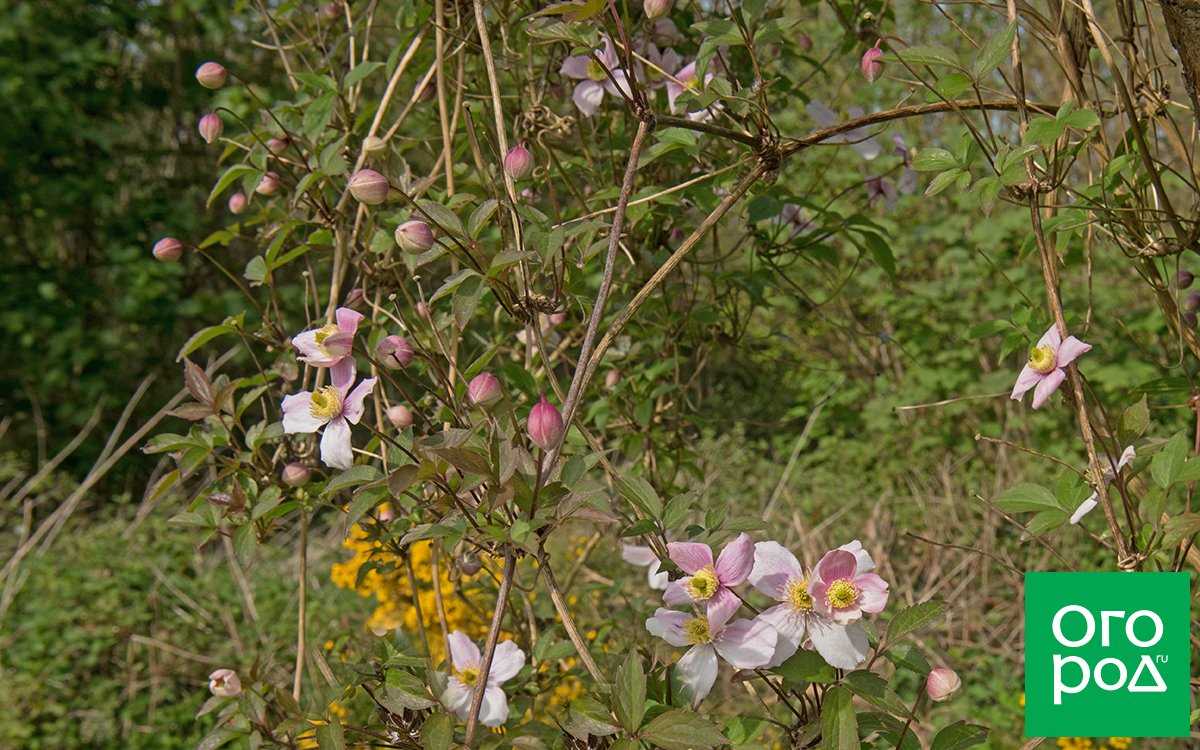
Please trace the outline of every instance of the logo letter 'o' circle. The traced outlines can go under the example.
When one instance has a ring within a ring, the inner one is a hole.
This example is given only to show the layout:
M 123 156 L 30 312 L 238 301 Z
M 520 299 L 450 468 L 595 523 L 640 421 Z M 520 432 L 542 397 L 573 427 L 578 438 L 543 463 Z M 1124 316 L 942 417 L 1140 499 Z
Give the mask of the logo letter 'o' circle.
M 1119 689 L 1125 684 L 1128 674 L 1124 663 L 1117 659 L 1109 657 L 1101 660 L 1096 664 L 1093 673 L 1093 679 L 1096 685 L 1107 691 L 1114 691 Z M 1111 664 L 1115 665 L 1118 671 L 1119 679 L 1114 683 L 1106 682 L 1103 676 L 1105 667 Z
M 1156 612 L 1142 609 L 1135 612 L 1127 619 L 1125 624 L 1126 636 L 1129 641 L 1140 648 L 1147 648 L 1155 645 L 1161 640 L 1164 628 L 1162 620 Z M 1153 637 L 1144 641 L 1137 638 L 1135 633 L 1134 624 L 1137 619 L 1142 617 L 1148 618 L 1153 622 L 1155 629 Z
M 1076 648 L 1087 644 L 1094 637 L 1096 625 L 1094 618 L 1089 610 L 1079 605 L 1067 605 L 1058 610 L 1052 621 L 1052 631 L 1057 641 L 1062 645 L 1069 648 Z M 1068 639 L 1062 632 L 1062 621 L 1069 612 L 1078 612 L 1083 616 L 1086 627 L 1084 636 L 1077 640 Z M 1133 631 L 1128 625 L 1139 612 L 1127 622 L 1127 635 Z M 1159 634 L 1161 635 L 1161 620 L 1159 624 L 1160 628 Z

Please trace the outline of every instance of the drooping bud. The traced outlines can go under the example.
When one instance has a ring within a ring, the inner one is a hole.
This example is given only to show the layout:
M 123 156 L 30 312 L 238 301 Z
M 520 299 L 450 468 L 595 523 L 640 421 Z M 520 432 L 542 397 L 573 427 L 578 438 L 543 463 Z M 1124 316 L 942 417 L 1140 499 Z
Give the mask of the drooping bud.
M 207 113 L 201 117 L 198 123 L 198 130 L 205 142 L 210 144 L 220 137 L 223 130 L 223 123 L 219 116 L 215 113 Z
M 671 8 L 673 0 L 643 0 L 643 9 L 648 19 L 657 19 L 667 14 Z
M 400 224 L 395 231 L 394 235 L 397 245 L 407 252 L 415 254 L 426 252 L 433 247 L 435 239 L 431 228 L 423 221 L 413 219 Z
M 365 294 L 362 287 L 353 287 L 348 293 L 343 303 L 343 306 L 348 307 L 354 307 L 359 305 L 365 300 Z
M 867 50 L 863 55 L 860 62 L 860 69 L 869 82 L 874 82 L 881 73 L 883 66 L 881 59 L 883 55 L 883 50 L 877 45 Z
M 1193 312 L 1200 308 L 1200 291 L 1192 291 L 1186 296 L 1183 307 L 1186 311 Z
M 1180 270 L 1177 274 L 1177 284 L 1180 289 L 1186 289 L 1191 286 L 1195 278 L 1192 272 L 1185 270 Z
M 386 415 L 393 427 L 399 430 L 407 428 L 413 424 L 413 416 L 412 412 L 407 406 L 398 404 L 387 408 Z
M 267 141 L 266 145 L 268 149 L 273 155 L 278 156 L 282 155 L 286 150 L 290 144 L 290 139 L 285 136 L 281 137 L 273 137 Z
M 209 688 L 213 695 L 220 697 L 234 697 L 240 694 L 242 689 L 239 677 L 233 670 L 225 668 L 215 670 L 209 676 Z
M 946 700 L 961 687 L 961 679 L 953 670 L 943 667 L 932 669 L 927 678 L 926 685 L 926 691 L 931 700 L 938 702 Z
M 500 400 L 502 393 L 501 383 L 492 373 L 484 371 L 478 374 L 468 383 L 468 397 L 471 404 L 477 406 L 488 406 Z
M 183 244 L 178 240 L 171 237 L 164 237 L 156 242 L 152 250 L 154 257 L 158 260 L 164 262 L 175 262 L 179 260 L 183 252 Z
M 621 378 L 621 371 L 615 368 L 608 371 L 605 376 L 605 387 L 611 390 L 618 384 Z
M 520 180 L 526 178 L 532 173 L 534 166 L 533 156 L 522 142 L 512 147 L 505 156 L 503 165 L 506 173 L 514 180 Z
M 196 80 L 203 86 L 210 89 L 218 89 L 224 86 L 226 82 L 228 74 L 227 70 L 220 64 L 216 62 L 210 61 L 204 63 L 198 67 L 195 73 Z
M 385 150 L 386 146 L 386 142 L 377 136 L 369 136 L 363 140 L 362 147 L 363 153 L 372 154 Z
M 399 369 L 407 366 L 412 360 L 414 356 L 414 351 L 411 345 L 404 337 L 397 335 L 389 335 L 380 341 L 376 349 L 376 353 L 382 365 L 390 369 Z
M 278 191 L 280 184 L 280 179 L 278 174 L 274 172 L 267 172 L 261 179 L 255 189 L 256 193 L 267 196 L 272 195 Z
M 241 213 L 245 210 L 247 203 L 247 197 L 243 192 L 239 191 L 231 196 L 228 202 L 228 208 L 230 212 L 236 215 Z
M 418 316 L 427 320 L 431 318 L 431 313 L 428 303 L 421 301 L 416 304 L 415 309 Z
M 309 480 L 311 473 L 308 467 L 301 463 L 294 462 L 286 465 L 281 472 L 281 478 L 284 483 L 291 487 L 298 487 L 306 484 Z
M 542 395 L 541 400 L 531 409 L 527 422 L 527 429 L 530 439 L 538 446 L 544 450 L 548 450 L 557 445 L 563 434 L 564 427 L 561 412 Z
M 360 202 L 369 205 L 377 205 L 383 203 L 387 198 L 390 188 L 387 178 L 379 172 L 369 169 L 361 169 L 352 176 L 348 184 L 349 189 L 354 198 Z
M 459 570 L 465 575 L 469 576 L 474 575 L 482 569 L 482 564 L 478 556 L 472 552 L 465 552 L 457 561 Z

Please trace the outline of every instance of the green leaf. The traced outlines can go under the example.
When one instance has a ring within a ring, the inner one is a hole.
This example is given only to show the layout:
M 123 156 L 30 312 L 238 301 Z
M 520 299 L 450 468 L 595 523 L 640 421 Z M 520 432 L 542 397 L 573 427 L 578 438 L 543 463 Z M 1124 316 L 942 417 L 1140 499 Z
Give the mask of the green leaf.
M 372 73 L 384 66 L 384 63 L 375 61 L 361 63 L 351 70 L 345 77 L 343 81 L 343 87 L 347 89 L 359 83 Z
M 615 689 L 615 713 L 628 733 L 635 733 L 640 726 L 645 713 L 646 679 L 640 657 L 635 648 L 631 649 L 617 675 Z
M 805 685 L 809 683 L 830 683 L 835 681 L 837 677 L 835 669 L 831 666 L 815 651 L 800 650 L 773 671 L 780 675 L 789 683 L 796 685 Z
M 672 709 L 661 714 L 647 724 L 640 734 L 643 739 L 667 750 L 687 750 L 712 748 L 727 744 L 727 740 L 715 725 L 695 713 L 679 709 Z
M 1062 117 L 1060 121 L 1067 126 L 1080 130 L 1089 130 L 1096 127 L 1100 124 L 1100 119 L 1096 114 L 1087 109 L 1081 109 L 1070 112 L 1066 117 Z
M 920 171 L 933 171 L 940 172 L 960 166 L 957 159 L 946 149 L 932 148 L 923 148 L 919 150 L 913 160 L 913 169 Z
M 1200 513 L 1183 513 L 1169 518 L 1164 527 L 1163 547 L 1168 548 L 1177 546 L 1183 541 L 1200 532 Z
M 1040 116 L 1031 121 L 1024 137 L 1024 142 L 1045 146 L 1053 144 L 1063 133 L 1066 126 L 1055 118 Z
M 218 197 L 234 182 L 238 179 L 248 174 L 255 173 L 259 171 L 252 166 L 244 164 L 235 164 L 227 169 L 221 176 L 215 184 L 210 193 L 206 202 L 206 207 L 210 207 L 214 200 Z
M 421 729 L 421 744 L 424 750 L 449 750 L 453 743 L 454 719 L 445 713 L 439 712 L 426 719 Z
M 878 708 L 892 715 L 906 718 L 910 716 L 909 709 L 883 678 L 872 672 L 864 669 L 851 672 L 843 678 L 843 684 L 855 693 Z
M 378 479 L 380 475 L 378 468 L 373 465 L 358 465 L 344 471 L 329 481 L 325 488 L 324 495 L 330 495 Z
M 915 45 L 887 53 L 883 58 L 885 62 L 902 60 L 912 65 L 947 66 L 957 68 L 961 68 L 954 52 L 946 48 L 926 45 Z
M 465 281 L 470 278 L 479 276 L 478 272 L 469 268 L 465 268 L 447 278 L 443 284 L 430 298 L 427 304 L 432 305 L 442 298 L 452 293 Z
M 660 518 L 662 513 L 662 501 L 652 486 L 643 477 L 631 476 L 619 478 L 616 483 L 617 489 L 621 496 L 649 516 L 656 519 Z
M 423 682 L 413 674 L 402 669 L 388 669 L 385 678 L 385 693 L 380 699 L 381 703 L 396 713 L 402 713 L 405 709 L 412 710 L 422 710 L 435 706 L 436 702 L 430 699 L 428 690 Z
M 895 643 L 905 636 L 922 628 L 939 618 L 944 614 L 946 607 L 941 600 L 935 599 L 916 604 L 903 610 L 893 617 L 888 626 L 886 638 L 889 643 Z
M 417 204 L 424 212 L 443 231 L 462 237 L 467 235 L 459 218 L 454 212 L 442 205 L 429 200 L 417 200 Z
M 1149 427 L 1150 417 L 1147 398 L 1144 394 L 1139 401 L 1125 409 L 1120 420 L 1119 430 L 1123 443 L 1128 443 L 1142 436 Z
M 996 505 L 1002 509 L 1011 512 L 1035 512 L 1047 510 L 1062 510 L 1055 496 L 1049 489 L 1033 483 L 1022 483 L 1008 489 L 995 500 Z
M 473 211 L 468 219 L 467 226 L 468 235 L 473 239 L 477 239 L 498 209 L 498 202 L 494 199 L 488 199 L 483 202 Z
M 1175 434 L 1152 459 L 1150 469 L 1153 479 L 1161 488 L 1166 489 L 1176 482 L 1183 467 L 1188 453 L 1188 441 L 1184 434 L 1180 432 Z
M 345 742 L 344 733 L 341 725 L 336 718 L 325 724 L 317 727 L 316 732 L 316 737 L 320 750 L 345 750 L 346 746 Z
M 972 64 L 972 77 L 977 80 L 981 79 L 999 65 L 1010 53 L 1012 44 L 1016 36 L 1017 24 L 1015 20 L 1007 25 L 1004 31 L 989 38 L 976 55 Z
M 959 721 L 945 727 L 936 734 L 930 750 L 962 750 L 982 744 L 987 741 L 988 731 L 985 727 L 966 723 L 965 721 Z
M 567 728 L 572 735 L 577 737 L 596 736 L 606 736 L 617 733 L 621 729 L 614 724 L 607 708 L 596 700 L 587 696 L 573 700 L 569 706 Z
M 860 749 L 857 720 L 853 707 L 851 692 L 845 687 L 838 685 L 825 692 L 820 720 L 822 733 L 822 742 L 821 747 L 825 750 L 856 750 Z
M 243 272 L 243 277 L 255 284 L 260 284 L 264 282 L 269 272 L 265 259 L 260 255 L 255 255 L 247 264 Z
M 960 177 L 968 173 L 960 168 L 953 168 L 937 175 L 930 183 L 926 189 L 924 195 L 929 196 L 934 196 L 948 188 Z
M 889 244 L 879 235 L 872 233 L 864 233 L 863 237 L 872 256 L 876 262 L 892 280 L 896 277 L 896 259 Z
M 206 343 L 220 336 L 236 332 L 236 328 L 230 325 L 223 324 L 208 327 L 201 330 L 191 336 L 178 353 L 176 360 L 178 362 L 198 349 Z
M 1068 520 L 1069 515 L 1066 511 L 1059 509 L 1052 509 L 1039 512 L 1034 515 L 1025 526 L 1029 533 L 1035 535 L 1040 535 L 1062 526 Z

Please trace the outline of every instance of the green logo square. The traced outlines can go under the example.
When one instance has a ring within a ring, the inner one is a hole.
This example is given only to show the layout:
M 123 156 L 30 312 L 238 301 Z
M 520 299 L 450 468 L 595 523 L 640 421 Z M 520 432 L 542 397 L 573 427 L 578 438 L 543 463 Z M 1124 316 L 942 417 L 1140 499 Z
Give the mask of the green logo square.
M 1073 573 L 1041 572 L 1025 574 L 1025 737 L 1074 736 L 1186 737 L 1189 733 L 1190 617 L 1190 573 Z

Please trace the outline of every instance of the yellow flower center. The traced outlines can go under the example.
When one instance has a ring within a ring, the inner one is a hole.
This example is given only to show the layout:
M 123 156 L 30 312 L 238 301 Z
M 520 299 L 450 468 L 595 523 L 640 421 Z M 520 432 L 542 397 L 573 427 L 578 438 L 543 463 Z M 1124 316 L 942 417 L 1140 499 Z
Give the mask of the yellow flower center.
M 787 586 L 786 593 L 787 600 L 796 612 L 810 612 L 813 608 L 813 600 L 811 595 L 808 590 L 808 584 L 806 579 L 792 580 Z
M 1032 369 L 1041 374 L 1046 374 L 1054 370 L 1056 365 L 1056 356 L 1054 351 L 1047 345 L 1031 347 L 1029 354 L 1029 364 Z
M 695 617 L 687 622 L 684 626 L 684 631 L 687 639 L 690 644 L 695 645 L 710 643 L 712 641 L 712 637 L 708 621 L 703 617 Z
M 840 579 L 833 582 L 828 588 L 826 594 L 826 599 L 829 606 L 834 609 L 841 609 L 849 607 L 854 604 L 857 600 L 859 592 L 852 582 L 846 579 Z
M 311 399 L 310 414 L 316 419 L 328 421 L 341 411 L 341 395 L 337 388 L 331 385 L 317 390 L 312 395 Z
M 695 573 L 684 587 L 694 601 L 702 601 L 710 599 L 717 591 L 720 585 L 714 569 L 709 566 Z
M 333 324 L 328 324 L 316 330 L 314 336 L 315 342 L 319 345 L 323 344 L 325 340 L 339 331 L 337 325 Z
M 590 80 L 598 82 L 606 80 L 606 74 L 604 69 L 598 61 L 593 58 L 589 58 L 587 65 L 587 76 Z
M 467 668 L 456 673 L 459 680 L 466 685 L 473 686 L 477 684 L 480 674 L 478 668 Z

